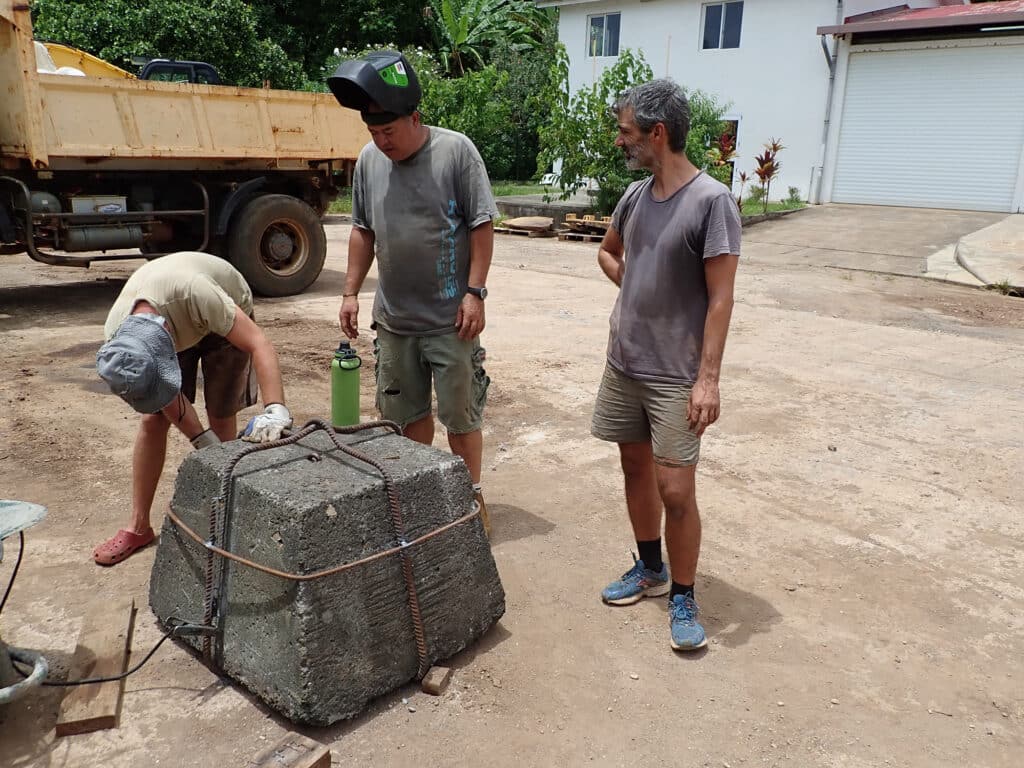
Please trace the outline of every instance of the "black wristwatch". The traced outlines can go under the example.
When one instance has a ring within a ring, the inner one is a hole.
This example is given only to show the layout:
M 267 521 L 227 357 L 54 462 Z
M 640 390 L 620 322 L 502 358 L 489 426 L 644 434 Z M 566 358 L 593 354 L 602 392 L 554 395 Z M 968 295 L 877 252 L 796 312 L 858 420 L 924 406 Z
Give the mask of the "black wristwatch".
M 485 300 L 488 294 L 487 287 L 474 288 L 476 287 L 468 287 L 467 292 L 477 297 L 482 300 Z

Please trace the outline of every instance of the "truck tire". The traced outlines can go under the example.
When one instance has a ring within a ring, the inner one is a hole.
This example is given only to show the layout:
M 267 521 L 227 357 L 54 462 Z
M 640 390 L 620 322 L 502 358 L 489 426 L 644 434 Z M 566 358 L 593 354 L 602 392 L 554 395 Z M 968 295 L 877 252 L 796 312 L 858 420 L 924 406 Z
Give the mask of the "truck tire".
M 286 195 L 275 194 L 261 196 L 248 203 L 234 218 L 229 229 L 227 258 L 242 274 L 255 292 L 268 297 L 293 295 L 303 291 L 316 280 L 322 270 L 326 255 L 326 238 L 320 219 L 314 210 L 302 200 Z

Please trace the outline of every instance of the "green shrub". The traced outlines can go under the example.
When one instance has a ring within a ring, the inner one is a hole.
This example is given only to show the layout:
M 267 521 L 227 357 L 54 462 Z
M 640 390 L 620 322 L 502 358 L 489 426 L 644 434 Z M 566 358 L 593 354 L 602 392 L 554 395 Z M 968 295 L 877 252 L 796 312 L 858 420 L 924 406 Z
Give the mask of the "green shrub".
M 561 162 L 558 199 L 566 199 L 592 179 L 598 186 L 596 204 L 600 213 L 609 214 L 630 183 L 647 175 L 645 171 L 627 170 L 622 152 L 616 145 L 617 121 L 610 108 L 617 96 L 628 89 L 653 79 L 653 72 L 642 55 L 623 48 L 614 65 L 605 70 L 597 82 L 570 95 L 568 91 L 568 59 L 563 45 L 558 44 L 545 91 L 545 99 L 551 106 L 550 120 L 540 130 L 541 151 L 538 160 L 538 173 L 543 173 Z M 728 181 L 731 171 L 729 166 L 713 166 L 707 151 L 722 133 L 724 107 L 712 96 L 696 90 L 687 92 L 691 111 L 691 128 L 685 152 L 692 163 L 722 181 Z

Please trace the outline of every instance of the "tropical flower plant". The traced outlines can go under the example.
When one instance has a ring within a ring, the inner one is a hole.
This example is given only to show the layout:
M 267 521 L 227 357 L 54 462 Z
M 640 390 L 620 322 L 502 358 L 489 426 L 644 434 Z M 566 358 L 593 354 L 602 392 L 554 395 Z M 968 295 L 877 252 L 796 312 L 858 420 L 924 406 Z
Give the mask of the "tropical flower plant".
M 772 180 L 777 177 L 781 170 L 781 164 L 778 160 L 778 154 L 785 148 L 780 139 L 773 138 L 765 144 L 763 154 L 754 157 L 757 164 L 754 170 L 765 190 L 764 199 L 764 212 L 767 213 L 770 188 Z

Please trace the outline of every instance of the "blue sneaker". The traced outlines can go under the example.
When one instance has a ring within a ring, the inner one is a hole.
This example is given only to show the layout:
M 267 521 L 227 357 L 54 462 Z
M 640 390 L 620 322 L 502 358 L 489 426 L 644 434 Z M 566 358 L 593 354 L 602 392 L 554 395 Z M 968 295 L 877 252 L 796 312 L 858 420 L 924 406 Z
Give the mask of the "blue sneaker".
M 648 569 L 642 560 L 637 559 L 634 554 L 634 566 L 619 579 L 608 585 L 602 592 L 602 598 L 605 603 L 616 605 L 628 605 L 636 603 L 645 597 L 663 596 L 668 593 L 670 589 L 668 566 L 663 563 L 660 571 L 655 571 Z
M 671 640 L 671 645 L 674 650 L 685 651 L 697 650 L 706 646 L 707 642 L 703 626 L 697 621 L 699 609 L 693 598 L 685 595 L 675 595 L 669 603 L 669 609 Z

